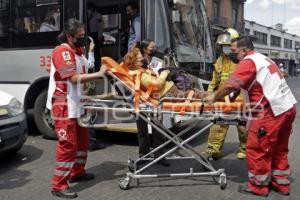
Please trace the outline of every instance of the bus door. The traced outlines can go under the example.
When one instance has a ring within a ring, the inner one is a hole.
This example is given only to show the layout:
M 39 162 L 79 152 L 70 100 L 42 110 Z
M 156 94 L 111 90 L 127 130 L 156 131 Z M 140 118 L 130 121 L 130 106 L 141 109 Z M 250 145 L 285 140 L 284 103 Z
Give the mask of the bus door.
M 86 0 L 86 11 L 85 16 L 88 29 L 88 34 L 92 34 L 92 32 L 97 30 L 101 32 L 102 36 L 101 45 L 101 56 L 108 56 L 118 61 L 127 53 L 128 34 L 129 28 L 129 20 L 126 13 L 126 4 L 133 1 L 129 0 L 120 1 L 118 0 L 104 0 L 100 1 L 94 0 Z M 93 22 L 95 17 L 101 22 L 101 27 L 96 29 Z M 140 3 L 137 0 L 136 3 Z
M 172 38 L 170 26 L 169 13 L 167 2 L 162 0 L 144 0 L 141 5 L 142 13 L 141 11 L 142 25 L 142 39 L 149 39 L 154 40 L 158 49 L 158 57 L 165 60 L 165 66 L 167 67 L 171 66 L 170 61 L 171 63 L 172 45 Z

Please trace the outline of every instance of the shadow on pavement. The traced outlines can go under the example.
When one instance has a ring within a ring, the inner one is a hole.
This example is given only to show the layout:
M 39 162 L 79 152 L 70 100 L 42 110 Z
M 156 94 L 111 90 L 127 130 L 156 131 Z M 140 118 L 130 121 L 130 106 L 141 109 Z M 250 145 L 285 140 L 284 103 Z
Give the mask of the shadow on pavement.
M 137 146 L 138 144 L 137 138 L 137 134 L 135 133 L 131 133 L 115 132 L 96 130 L 96 131 L 97 140 L 101 141 L 102 143 L 103 141 L 106 146 L 118 145 L 122 145 Z
M 169 188 L 181 186 L 180 187 L 188 186 L 188 187 L 205 185 L 205 186 L 209 185 L 214 186 L 214 185 L 218 186 L 218 184 L 211 179 L 191 178 L 186 179 L 184 180 L 181 178 L 175 178 L 171 179 L 170 178 L 166 179 L 153 179 L 141 182 L 139 186 L 138 187 L 135 183 L 131 184 L 131 188 L 153 188 L 160 187 Z M 178 180 L 178 184 L 177 182 L 173 184 L 165 184 L 168 182 L 173 180 Z M 182 181 L 187 181 L 188 179 L 189 183 L 182 183 Z
M 12 154 L 5 154 L 0 156 L 0 190 L 3 189 L 12 189 L 24 186 L 26 184 L 32 180 L 27 178 L 31 175 L 31 171 L 19 170 L 18 167 L 31 162 L 40 158 L 43 152 L 43 151 L 35 147 L 28 145 L 24 145 L 20 151 L 18 152 L 20 153 Z
M 85 182 L 77 183 L 76 185 L 72 186 L 72 189 L 79 192 L 86 189 L 91 187 L 101 182 L 102 182 L 115 179 L 119 179 L 125 176 L 123 173 L 119 175 L 114 174 L 118 171 L 123 170 L 127 167 L 126 166 L 124 163 L 114 162 L 104 162 L 99 165 L 91 168 L 87 168 L 87 172 L 92 173 L 95 175 L 95 180 L 89 181 L 90 182 Z
M 227 175 L 227 179 L 233 182 L 238 183 L 243 183 L 247 182 L 248 178 L 247 166 L 246 165 L 246 160 L 238 160 L 235 156 L 233 159 L 227 158 L 221 158 L 220 160 L 212 162 L 213 166 L 218 169 L 219 168 L 224 168 Z

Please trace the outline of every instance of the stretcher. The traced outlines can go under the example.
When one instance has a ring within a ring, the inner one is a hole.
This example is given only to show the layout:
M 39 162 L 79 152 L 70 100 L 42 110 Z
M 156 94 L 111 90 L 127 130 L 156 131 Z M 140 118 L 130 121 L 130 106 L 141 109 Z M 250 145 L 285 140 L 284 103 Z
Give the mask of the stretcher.
M 115 100 L 90 99 L 84 103 L 84 108 L 88 110 L 111 112 L 120 112 L 131 113 L 149 124 L 153 128 L 157 130 L 167 140 L 159 146 L 150 151 L 148 154 L 136 159 L 128 158 L 128 172 L 125 177 L 119 181 L 119 187 L 124 190 L 128 190 L 133 179 L 136 179 L 138 186 L 140 179 L 145 178 L 180 177 L 190 177 L 209 176 L 220 185 L 220 189 L 225 189 L 227 185 L 227 181 L 225 169 L 215 169 L 210 160 L 195 150 L 189 143 L 204 133 L 215 124 L 238 125 L 244 124 L 245 120 L 242 116 L 243 102 L 230 103 L 227 99 L 225 102 L 217 102 L 213 104 L 207 104 L 201 99 L 192 99 L 192 92 L 185 98 L 166 97 L 159 99 L 155 99 L 151 97 L 151 91 L 142 91 L 138 85 L 140 80 L 138 75 L 134 76 L 130 75 L 128 70 L 109 58 L 102 58 L 102 63 L 108 67 L 107 75 L 118 92 L 121 95 L 125 102 L 123 106 L 119 105 L 115 107 L 112 106 Z M 194 160 L 206 170 L 196 171 L 192 168 L 181 173 L 166 173 L 162 174 L 156 173 L 145 173 L 146 170 L 162 159 L 173 160 Z M 174 118 L 177 116 L 188 116 L 192 118 L 191 123 L 183 130 L 178 133 L 175 133 L 163 125 L 161 117 L 165 115 L 171 116 Z M 190 133 L 198 124 L 200 120 L 205 120 L 209 122 L 199 130 Z M 174 145 L 158 157 L 150 157 L 170 144 Z M 139 167 L 138 163 L 142 161 L 149 161 L 144 165 Z M 174 153 L 179 152 L 185 154 L 181 156 L 174 156 Z

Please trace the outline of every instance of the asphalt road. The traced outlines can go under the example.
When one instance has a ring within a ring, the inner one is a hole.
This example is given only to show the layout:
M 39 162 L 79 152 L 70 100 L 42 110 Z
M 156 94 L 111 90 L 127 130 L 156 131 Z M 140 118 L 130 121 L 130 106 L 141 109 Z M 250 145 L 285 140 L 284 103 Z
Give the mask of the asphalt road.
M 219 185 L 215 184 L 210 177 L 185 179 L 184 178 L 176 179 L 165 178 L 155 179 L 147 179 L 141 180 L 141 185 L 137 187 L 134 180 L 130 190 L 124 191 L 119 189 L 118 180 L 124 177 L 127 170 L 126 164 L 128 156 L 133 157 L 137 155 L 137 141 L 136 136 L 132 134 L 116 133 L 100 133 L 100 139 L 104 141 L 108 146 L 106 149 L 90 153 L 88 158 L 87 171 L 96 174 L 96 179 L 90 182 L 71 185 L 72 189 L 80 193 L 78 199 L 91 200 L 95 199 L 114 200 L 120 200 L 124 199 L 137 200 L 175 200 L 188 199 L 192 200 L 197 199 L 211 200 L 218 199 L 234 200 L 241 199 L 245 200 L 256 199 L 271 199 L 278 200 L 285 199 L 296 200 L 300 199 L 300 182 L 299 178 L 300 174 L 300 150 L 299 146 L 300 136 L 300 121 L 298 113 L 294 128 L 294 132 L 290 141 L 290 162 L 292 170 L 292 191 L 290 197 L 284 197 L 272 191 L 267 198 L 253 196 L 243 194 L 238 191 L 239 186 L 247 181 L 247 171 L 245 161 L 237 160 L 235 156 L 238 146 L 238 142 L 237 133 L 234 127 L 230 129 L 225 143 L 222 159 L 213 163 L 216 168 L 225 168 L 228 176 L 228 185 L 226 190 L 220 190 Z M 5 156 L 0 158 L 0 200 L 45 200 L 56 199 L 50 195 L 50 180 L 53 173 L 55 162 L 54 158 L 56 142 L 44 139 L 32 130 L 32 134 L 28 139 L 26 143 L 19 153 L 13 156 Z M 172 167 L 168 168 L 156 167 L 153 169 L 162 172 L 169 172 L 178 170 L 189 172 L 190 167 L 200 168 L 192 162 L 172 162 Z M 300 100 L 300 79 L 293 78 L 288 80 L 291 87 L 298 100 Z M 207 133 L 196 139 L 194 144 L 199 152 L 204 149 L 206 145 Z

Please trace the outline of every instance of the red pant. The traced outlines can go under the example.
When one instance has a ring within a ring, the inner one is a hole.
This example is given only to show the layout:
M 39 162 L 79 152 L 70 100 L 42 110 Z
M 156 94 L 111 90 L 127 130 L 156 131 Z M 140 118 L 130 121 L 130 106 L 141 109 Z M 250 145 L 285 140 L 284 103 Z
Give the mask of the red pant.
M 261 119 L 251 121 L 248 132 L 247 147 L 247 158 L 249 178 L 248 187 L 254 192 L 258 194 L 265 194 L 269 192 L 269 187 L 270 182 L 277 189 L 288 193 L 290 189 L 290 180 L 289 182 L 290 169 L 288 159 L 288 144 L 290 135 L 292 131 L 292 123 L 294 122 L 296 114 L 296 107 L 293 107 L 288 111 L 276 117 L 270 111 Z M 257 132 L 261 127 L 266 131 L 266 135 L 259 137 Z
M 85 174 L 85 166 L 87 157 L 87 153 L 89 142 L 89 136 L 88 129 L 79 126 L 76 118 L 69 119 L 67 116 L 68 110 L 67 112 L 68 107 L 63 103 L 56 104 L 56 106 L 54 102 L 52 110 L 52 116 L 54 117 L 55 127 L 55 131 L 58 137 L 58 143 L 56 149 L 56 165 L 54 175 L 52 179 L 52 190 L 54 191 L 68 189 L 68 180 L 73 177 L 80 176 Z M 55 102 L 58 103 L 58 101 Z

